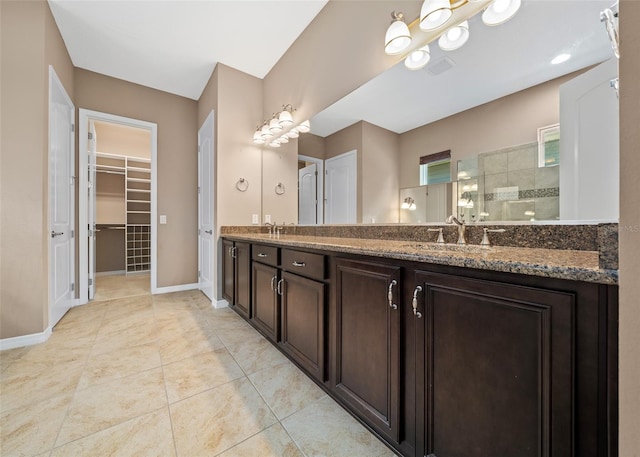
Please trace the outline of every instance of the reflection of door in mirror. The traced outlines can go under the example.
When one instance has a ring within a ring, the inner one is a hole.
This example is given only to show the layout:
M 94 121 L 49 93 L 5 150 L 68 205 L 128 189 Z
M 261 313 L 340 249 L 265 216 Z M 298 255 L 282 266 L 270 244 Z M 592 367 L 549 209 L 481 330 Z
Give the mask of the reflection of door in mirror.
M 325 221 L 328 224 L 348 224 L 357 223 L 357 151 L 354 150 L 331 158 L 325 161 L 326 172 L 325 173 L 325 202 L 326 206 Z
M 298 170 L 299 196 L 299 212 L 298 210 L 299 219 L 298 223 L 302 225 L 317 224 L 317 213 L 316 209 L 317 205 L 317 165 L 313 163 Z

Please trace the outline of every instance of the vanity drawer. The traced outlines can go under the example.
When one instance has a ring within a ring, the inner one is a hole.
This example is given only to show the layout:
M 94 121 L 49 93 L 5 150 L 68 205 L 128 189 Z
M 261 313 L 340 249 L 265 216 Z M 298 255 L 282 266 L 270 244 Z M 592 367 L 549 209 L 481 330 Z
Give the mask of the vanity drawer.
M 321 254 L 317 254 L 287 249 L 282 249 L 282 268 L 293 273 L 299 274 L 310 278 L 322 280 L 326 278 L 326 257 Z
M 278 248 L 276 247 L 254 244 L 252 250 L 252 260 L 255 261 L 261 262 L 261 263 L 273 266 L 278 266 Z

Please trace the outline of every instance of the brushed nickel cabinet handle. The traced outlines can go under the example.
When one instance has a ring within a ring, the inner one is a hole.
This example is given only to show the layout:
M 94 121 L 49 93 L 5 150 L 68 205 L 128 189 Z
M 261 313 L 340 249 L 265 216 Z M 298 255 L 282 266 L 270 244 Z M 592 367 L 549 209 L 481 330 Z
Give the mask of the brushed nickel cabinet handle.
M 412 301 L 412 306 L 414 315 L 418 318 L 422 318 L 422 314 L 417 310 L 418 306 L 418 301 L 417 297 L 418 293 L 422 291 L 422 286 L 418 286 L 414 289 Z
M 271 278 L 271 290 L 273 291 L 277 290 L 275 288 L 275 282 L 277 278 L 277 275 Z
M 258 253 L 257 256 L 261 258 L 265 258 L 269 256 L 265 253 Z
M 282 286 L 284 282 L 284 279 L 280 279 L 277 284 L 277 291 L 278 295 L 282 296 L 283 294 L 282 290 Z
M 236 256 L 237 251 L 237 247 L 232 247 L 231 250 L 231 257 L 235 259 L 236 257 L 237 259 L 237 254 Z
M 305 262 L 293 261 L 292 264 L 293 266 L 298 267 L 305 267 L 306 265 L 306 263 Z
M 398 284 L 396 280 L 392 280 L 388 288 L 388 299 L 389 307 L 393 309 L 397 309 L 397 305 L 393 302 L 393 287 Z

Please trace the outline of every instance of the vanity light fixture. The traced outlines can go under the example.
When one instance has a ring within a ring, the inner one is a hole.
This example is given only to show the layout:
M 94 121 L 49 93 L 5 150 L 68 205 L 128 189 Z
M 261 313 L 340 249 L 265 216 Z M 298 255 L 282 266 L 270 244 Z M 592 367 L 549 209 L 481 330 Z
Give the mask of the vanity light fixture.
M 416 210 L 416 205 L 414 199 L 411 197 L 405 197 L 401 206 L 402 209 L 407 209 L 412 211 Z
M 461 48 L 468 40 L 470 35 L 468 19 L 454 25 L 449 22 L 453 15 L 453 11 L 469 3 L 479 2 L 484 0 L 424 0 L 419 17 L 416 21 L 422 31 L 432 31 L 443 28 L 438 40 L 439 47 L 444 51 L 451 51 Z M 404 15 L 400 12 L 393 11 L 392 16 L 394 20 L 387 30 L 385 37 L 385 54 L 394 55 L 400 54 L 410 46 L 412 38 L 409 28 L 404 21 Z M 520 8 L 522 0 L 492 0 L 484 10 L 482 14 L 482 22 L 488 26 L 495 26 L 505 23 L 515 15 Z M 405 66 L 409 69 L 415 70 L 423 67 L 429 62 L 429 51 L 427 46 L 422 45 L 405 57 Z
M 298 138 L 300 133 L 305 133 L 310 131 L 310 122 L 307 120 L 294 127 L 294 121 L 293 114 L 295 110 L 291 104 L 282 105 L 282 110 L 273 114 L 271 118 L 264 120 L 262 124 L 257 127 L 253 134 L 252 140 L 256 144 L 262 145 L 263 144 L 275 148 L 279 147 L 283 144 L 288 143 L 290 139 Z M 285 130 L 290 127 L 289 131 Z
M 401 54 L 411 43 L 412 38 L 408 27 L 404 21 L 404 16 L 402 12 L 396 13 L 394 10 L 391 14 L 393 19 L 386 32 L 385 37 L 385 52 L 389 55 Z

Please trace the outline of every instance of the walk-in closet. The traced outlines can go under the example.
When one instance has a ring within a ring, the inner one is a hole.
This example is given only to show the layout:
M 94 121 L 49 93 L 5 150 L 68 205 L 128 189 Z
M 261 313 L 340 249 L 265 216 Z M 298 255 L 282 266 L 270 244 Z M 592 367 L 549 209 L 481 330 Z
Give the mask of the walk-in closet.
M 95 181 L 95 250 L 96 296 L 111 298 L 114 293 L 119 296 L 134 295 L 136 291 L 127 290 L 132 283 L 149 289 L 149 281 L 143 280 L 140 276 L 146 273 L 147 278 L 151 266 L 151 136 L 148 130 L 112 123 L 95 121 L 96 136 Z M 133 282 L 129 276 L 137 275 Z M 108 287 L 115 290 L 103 290 Z

